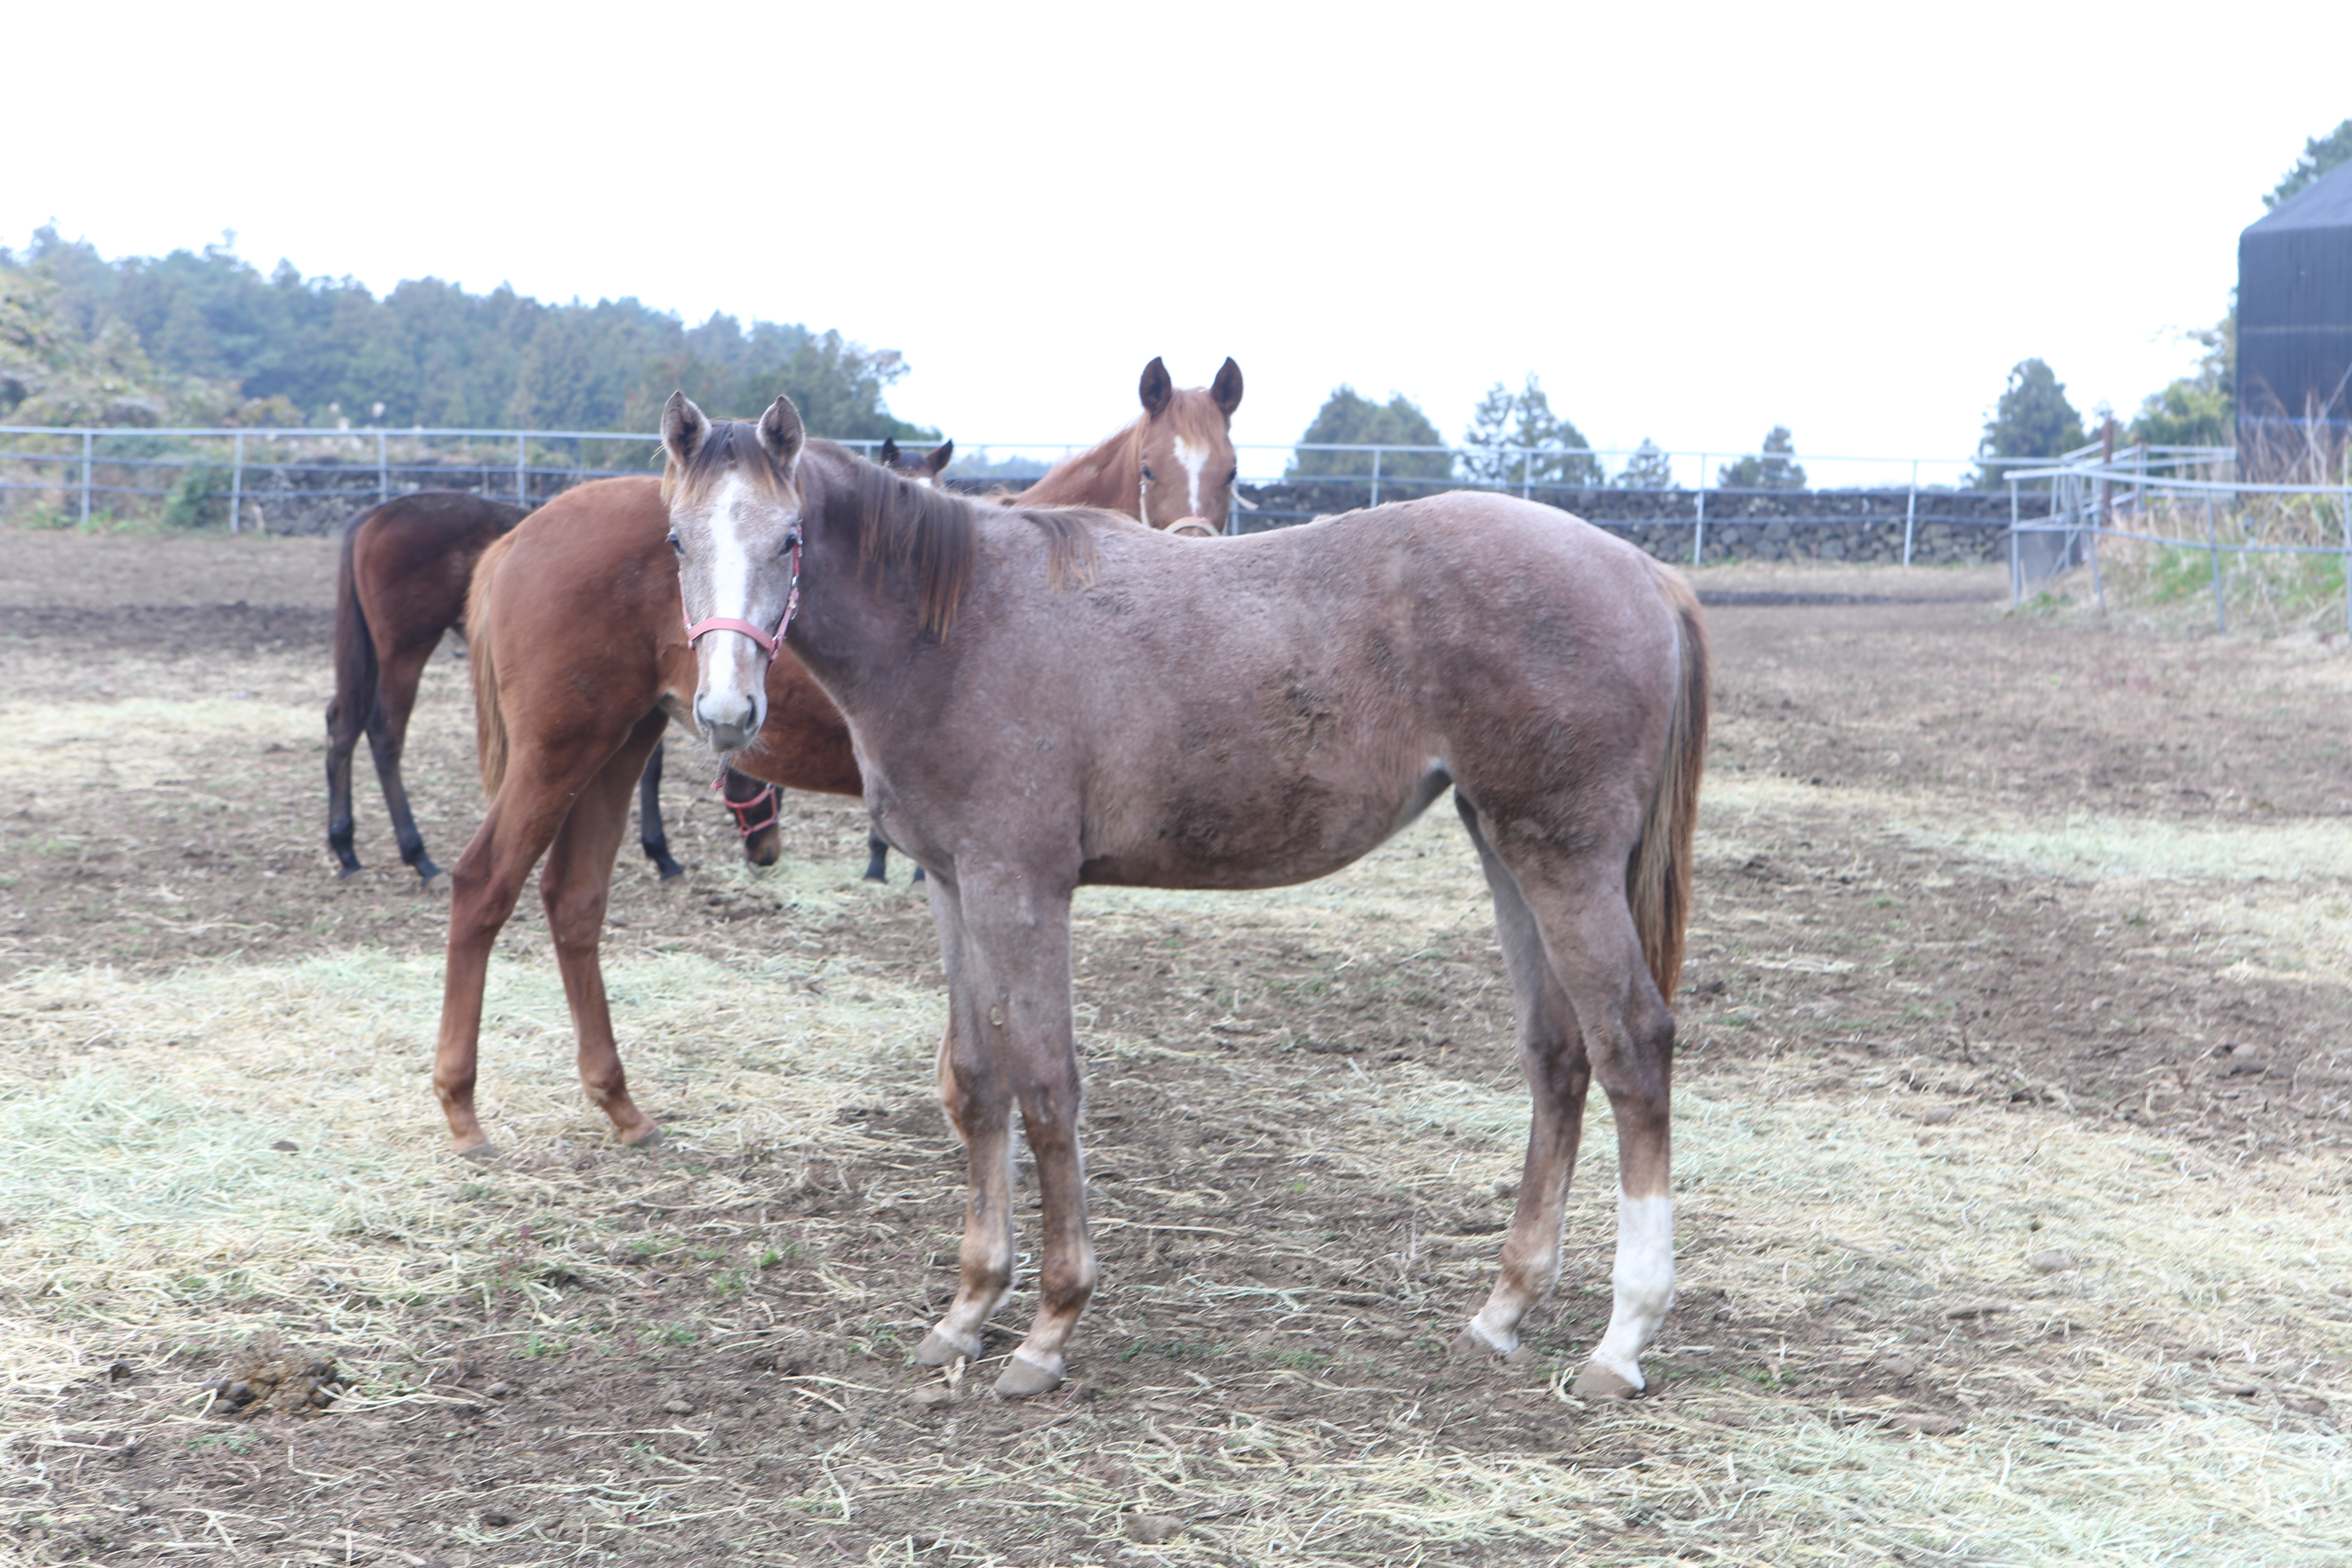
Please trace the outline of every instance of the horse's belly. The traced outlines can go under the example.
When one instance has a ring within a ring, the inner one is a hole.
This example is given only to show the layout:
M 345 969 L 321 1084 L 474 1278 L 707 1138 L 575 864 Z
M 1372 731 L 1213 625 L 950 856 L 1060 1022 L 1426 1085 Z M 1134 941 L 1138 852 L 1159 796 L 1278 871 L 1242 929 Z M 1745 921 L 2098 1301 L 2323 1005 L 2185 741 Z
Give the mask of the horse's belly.
M 1382 770 L 1375 776 L 1308 773 L 1247 780 L 1192 781 L 1129 801 L 1129 809 L 1104 814 L 1120 831 L 1089 835 L 1081 881 L 1108 885 L 1236 889 L 1284 886 L 1326 876 L 1363 857 L 1415 818 L 1451 782 L 1442 764 L 1433 758 L 1412 769 Z

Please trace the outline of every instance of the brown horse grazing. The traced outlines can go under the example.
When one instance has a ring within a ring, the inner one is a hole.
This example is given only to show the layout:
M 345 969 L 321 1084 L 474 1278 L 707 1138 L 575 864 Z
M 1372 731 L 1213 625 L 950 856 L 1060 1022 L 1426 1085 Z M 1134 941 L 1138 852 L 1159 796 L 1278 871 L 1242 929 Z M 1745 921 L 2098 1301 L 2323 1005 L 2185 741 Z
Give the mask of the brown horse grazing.
M 688 617 L 780 631 L 854 728 L 867 803 L 884 837 L 926 866 L 950 996 L 938 1076 L 947 1112 L 967 1147 L 971 1190 L 957 1297 L 917 1352 L 930 1365 L 980 1355 L 983 1325 L 1014 1284 L 1010 1112 L 1017 1103 L 1037 1172 L 1044 1229 L 1036 1318 L 995 1384 L 1007 1396 L 1039 1393 L 1062 1380 L 1068 1339 L 1096 1285 L 1077 1130 L 1083 1088 L 1073 1040 L 1070 899 L 1081 883 L 1234 889 L 1288 884 L 1335 871 L 1392 836 L 1452 784 L 1493 896 L 1534 1104 L 1523 1180 L 1497 1281 L 1460 1342 L 1479 1354 L 1514 1352 L 1520 1320 L 1559 1274 L 1565 1200 L 1589 1082 L 1597 1076 L 1612 1102 L 1621 1149 L 1612 1320 L 1575 1387 L 1589 1397 L 1642 1390 L 1639 1357 L 1672 1302 L 1668 1113 L 1673 1029 L 1708 707 L 1706 647 L 1696 600 L 1680 578 L 1624 542 L 1547 507 L 1489 493 L 1453 493 L 1243 537 L 1182 543 L 1103 512 L 1007 510 L 913 488 L 804 435 L 782 397 L 757 422 L 712 424 L 678 395 L 664 413 L 666 493 Z M 772 667 L 753 637 L 730 631 L 701 638 L 692 709 L 717 747 L 754 742 Z
M 697 679 L 656 480 L 626 477 L 583 483 L 546 503 L 482 556 L 467 611 L 481 767 L 490 806 L 451 872 L 450 932 L 434 1082 L 459 1152 L 482 1156 L 490 1151 L 472 1104 L 484 983 L 491 945 L 543 854 L 539 888 L 577 1034 L 582 1082 L 627 1144 L 650 1145 L 660 1133 L 627 1095 L 597 959 L 599 939 L 630 792 L 672 715 L 682 716 Z M 788 655 L 770 666 L 762 696 L 765 724 L 755 742 L 730 759 L 737 774 L 783 787 L 856 796 L 862 787 L 846 726 L 836 708 Z
M 1139 387 L 1143 416 L 1085 453 L 1065 459 L 1027 489 L 999 500 L 1013 507 L 1092 506 L 1129 513 L 1154 529 L 1201 534 L 1223 533 L 1227 526 L 1239 469 L 1229 432 L 1231 417 L 1243 398 L 1243 378 L 1237 363 L 1228 356 L 1210 388 L 1176 390 L 1160 357 L 1146 365 Z

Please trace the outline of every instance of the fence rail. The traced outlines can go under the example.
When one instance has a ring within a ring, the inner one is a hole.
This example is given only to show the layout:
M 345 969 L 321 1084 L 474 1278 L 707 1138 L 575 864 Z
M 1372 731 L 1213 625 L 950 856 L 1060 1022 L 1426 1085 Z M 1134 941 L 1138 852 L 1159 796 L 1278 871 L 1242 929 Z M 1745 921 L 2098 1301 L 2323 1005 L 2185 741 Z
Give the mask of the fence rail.
M 159 511 L 177 522 L 324 531 L 352 510 L 417 488 L 460 488 L 536 504 L 583 479 L 656 470 L 659 437 L 650 433 L 456 427 L 294 429 L 0 426 L 0 510 L 48 502 L 46 518 L 58 522 Z M 1878 498 L 1875 510 L 1841 507 L 1745 519 L 1761 498 L 1787 497 L 1788 489 L 1709 483 L 1709 465 L 1738 455 L 1655 448 L 1497 448 L 1309 443 L 1239 447 L 1245 486 L 1284 489 L 1297 505 L 1268 504 L 1265 523 L 1472 484 L 1568 504 L 1600 521 L 1690 529 L 1694 561 L 1705 552 L 1709 528 L 1746 521 L 1810 526 L 1904 523 L 1906 562 L 1919 527 L 1980 528 L 1987 523 L 1935 500 L 1980 459 L 1788 455 L 1790 461 L 1812 466 L 1817 483 L 1833 471 L 1877 482 L 1847 485 L 1840 498 L 1866 489 Z M 1034 469 L 1093 444 L 1007 442 L 964 447 L 966 453 L 1025 453 Z M 1644 458 L 1646 484 L 1627 484 L 1627 465 Z M 1467 479 L 1471 462 L 1501 478 Z M 878 440 L 845 442 L 871 454 Z M 1614 479 L 1584 483 L 1612 468 Z
M 2331 482 L 2257 482 L 2236 479 L 2234 447 L 2137 447 L 2110 455 L 2096 446 L 2068 454 L 2050 466 L 2017 469 L 2007 475 L 2013 514 L 2008 539 L 2013 605 L 2021 603 L 2029 577 L 2087 564 L 2099 604 L 2105 606 L 2105 583 L 2098 548 L 2101 539 L 2126 541 L 2207 557 L 2218 628 L 2229 626 L 2222 557 L 2274 556 L 2340 558 L 2343 566 L 2346 629 L 2352 634 L 2352 443 L 2332 458 L 2339 477 Z M 2047 485 L 2047 510 L 2041 517 L 2026 517 L 2021 487 L 2031 482 Z M 2202 512 L 2203 538 L 2165 531 L 2164 525 Z M 2300 526 L 2310 539 L 2262 538 L 2264 528 L 2283 532 Z M 2222 538 L 2225 518 L 2238 538 Z M 2210 478 L 2176 471 L 2202 468 Z

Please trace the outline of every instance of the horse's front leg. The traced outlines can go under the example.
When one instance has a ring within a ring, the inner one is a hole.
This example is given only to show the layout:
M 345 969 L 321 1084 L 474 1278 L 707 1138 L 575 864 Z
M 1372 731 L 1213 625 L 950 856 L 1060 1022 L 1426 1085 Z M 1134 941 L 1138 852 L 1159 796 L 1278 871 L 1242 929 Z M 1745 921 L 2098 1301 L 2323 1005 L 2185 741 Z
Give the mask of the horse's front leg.
M 1087 1234 L 1084 1164 L 1078 1130 L 1084 1091 L 1074 1041 L 1068 888 L 1029 878 L 979 888 L 967 879 L 961 898 L 976 1028 L 982 1032 L 985 1052 L 1005 1067 L 1034 1163 L 1043 1206 L 1037 1311 L 1030 1332 L 993 1386 L 1000 1396 L 1040 1394 L 1058 1384 L 1065 1375 L 1065 1350 L 1097 1283 L 1097 1260 Z
M 948 984 L 950 1018 L 938 1057 L 938 1078 L 943 1110 L 967 1152 L 969 1193 L 957 1295 L 948 1310 L 924 1339 L 915 1354 L 926 1365 L 947 1365 L 959 1358 L 978 1359 L 982 1350 L 982 1331 L 1013 1288 L 1015 1253 L 1012 1201 L 1010 1121 L 1011 1089 L 1002 1059 L 989 1053 L 984 1012 L 975 1020 L 957 885 L 936 879 L 929 888 Z

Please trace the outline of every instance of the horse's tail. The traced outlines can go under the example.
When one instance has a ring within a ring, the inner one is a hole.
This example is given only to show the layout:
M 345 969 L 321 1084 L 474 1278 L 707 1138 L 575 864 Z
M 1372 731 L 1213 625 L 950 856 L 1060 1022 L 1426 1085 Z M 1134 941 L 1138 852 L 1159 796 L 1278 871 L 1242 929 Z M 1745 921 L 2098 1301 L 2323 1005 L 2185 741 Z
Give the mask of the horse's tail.
M 1696 596 L 1681 574 L 1661 564 L 1654 567 L 1658 591 L 1677 618 L 1679 683 L 1674 696 L 1663 769 L 1644 817 L 1641 838 L 1627 866 L 1627 893 L 1644 958 L 1663 997 L 1671 1005 L 1679 983 L 1692 896 L 1694 840 L 1709 719 L 1709 648 Z
M 465 625 L 476 702 L 478 757 L 486 796 L 495 797 L 502 784 L 508 762 L 508 737 L 500 703 L 490 611 L 490 589 L 498 566 L 514 543 L 515 535 L 509 531 L 490 543 L 477 562 L 468 592 Z
M 329 707 L 329 731 L 356 735 L 374 719 L 378 700 L 378 661 L 371 629 L 357 589 L 355 571 L 356 537 L 379 509 L 371 509 L 354 517 L 343 531 L 338 563 L 333 653 L 335 694 Z

